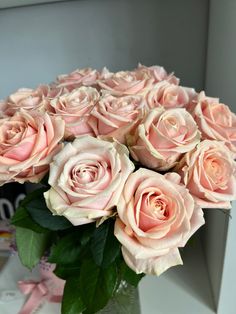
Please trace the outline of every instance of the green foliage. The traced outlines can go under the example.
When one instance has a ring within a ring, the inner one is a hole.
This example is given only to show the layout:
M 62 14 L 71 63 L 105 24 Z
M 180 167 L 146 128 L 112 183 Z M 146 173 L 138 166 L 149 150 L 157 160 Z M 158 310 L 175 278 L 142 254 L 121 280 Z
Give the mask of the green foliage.
M 46 191 L 44 187 L 33 192 L 26 196 L 22 203 L 22 206 L 24 206 L 34 221 L 41 226 L 50 230 L 56 231 L 59 230 L 64 230 L 73 227 L 71 223 L 65 218 L 61 216 L 57 216 L 53 215 L 49 209 L 47 208 L 43 193 Z
M 104 307 L 115 292 L 121 280 L 124 280 L 136 287 L 143 275 L 138 275 L 127 266 L 124 261 L 121 253 L 120 244 L 114 235 L 114 219 L 109 219 L 104 222 L 98 227 L 93 223 L 76 227 L 63 217 L 53 215 L 46 205 L 43 194 L 49 187 L 43 187 L 31 193 L 22 201 L 11 222 L 16 226 L 16 238 L 17 246 L 22 264 L 31 269 L 37 264 L 46 251 L 49 252 L 49 256 L 48 261 L 56 264 L 55 274 L 66 281 L 62 305 L 62 314 L 79 314 L 77 313 L 91 314 L 95 313 Z
M 68 264 L 72 264 L 79 260 L 80 255 L 82 248 L 76 232 L 73 232 L 60 239 L 56 244 L 52 247 L 50 256 L 49 257 L 49 262 L 52 263 L 63 264 L 61 265 Z
M 72 264 L 63 265 L 57 264 L 55 271 L 54 269 L 54 274 L 62 279 L 67 280 L 73 276 L 79 276 L 80 272 L 80 263 L 76 262 L 78 263 Z
M 32 230 L 33 231 L 40 233 L 43 233 L 48 232 L 48 229 L 46 229 L 37 224 L 31 217 L 27 211 L 23 206 L 21 206 L 17 208 L 17 210 L 11 220 L 11 223 L 16 226 Z
M 136 274 L 133 270 L 129 268 L 127 264 L 122 260 L 120 263 L 119 268 L 121 278 L 133 286 L 137 287 L 137 286 L 142 278 L 143 278 L 144 274 Z
M 78 294 L 79 288 L 79 278 L 75 276 L 70 278 L 66 281 L 62 303 L 62 314 L 77 314 L 82 313 L 85 309 L 86 308 L 83 303 L 81 298 Z
M 35 232 L 32 230 L 19 227 L 16 227 L 16 242 L 20 259 L 23 265 L 30 269 L 32 269 L 39 261 L 44 254 L 47 248 L 49 247 L 50 243 L 50 233 L 39 233 Z
M 99 227 L 95 230 L 91 239 L 90 247 L 93 258 L 96 264 L 99 266 L 107 267 L 108 266 L 115 260 L 118 255 L 120 251 L 120 243 L 119 243 L 114 235 L 114 224 L 113 220 L 112 220 L 104 222 L 100 227 Z
M 80 279 L 79 284 L 80 282 L 80 291 L 82 300 L 86 306 L 85 314 L 90 314 L 95 313 L 106 305 L 112 296 L 116 286 L 117 282 L 117 271 L 115 263 L 111 264 L 105 269 L 96 265 L 92 258 L 84 260 L 81 266 Z

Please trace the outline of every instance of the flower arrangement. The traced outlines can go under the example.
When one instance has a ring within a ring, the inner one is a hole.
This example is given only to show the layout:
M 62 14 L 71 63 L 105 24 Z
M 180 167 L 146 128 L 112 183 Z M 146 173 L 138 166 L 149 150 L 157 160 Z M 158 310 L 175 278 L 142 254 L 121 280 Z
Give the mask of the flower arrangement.
M 109 72 L 106 68 L 100 71 L 87 68 L 60 76 L 50 85 L 41 85 L 35 89 L 21 89 L 0 102 L 0 185 L 15 182 L 23 183 L 30 182 L 35 184 L 35 188 L 20 204 L 12 220 L 16 228 L 16 240 L 19 257 L 24 265 L 31 269 L 43 258 L 54 265 L 54 274 L 65 281 L 62 303 L 62 314 L 95 313 L 106 306 L 123 280 L 136 286 L 144 274 L 160 275 L 169 268 L 183 263 L 178 249 L 184 247 L 189 239 L 204 223 L 202 208 L 214 208 L 229 209 L 231 201 L 236 199 L 235 163 L 236 151 L 236 115 L 216 98 L 207 97 L 204 92 L 197 93 L 194 89 L 181 86 L 178 79 L 173 73 L 168 74 L 163 67 L 139 65 L 134 71 Z

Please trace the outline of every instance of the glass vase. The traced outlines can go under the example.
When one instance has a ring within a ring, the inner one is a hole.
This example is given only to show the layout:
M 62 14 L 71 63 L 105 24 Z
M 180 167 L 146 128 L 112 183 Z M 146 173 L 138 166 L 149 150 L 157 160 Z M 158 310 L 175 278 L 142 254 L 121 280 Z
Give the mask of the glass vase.
M 122 280 L 119 285 L 115 292 L 114 296 L 110 299 L 108 303 L 104 308 L 97 312 L 97 314 L 141 314 L 140 307 L 139 296 L 138 289 L 131 285 L 126 282 L 127 281 Z M 61 295 L 62 297 L 65 281 L 57 277 L 53 272 L 55 268 L 55 264 L 48 263 L 46 258 L 42 258 L 40 264 L 40 271 L 41 279 L 47 279 L 50 287 L 50 291 L 53 292 L 53 295 Z
M 140 306 L 138 288 L 136 288 L 125 281 L 122 281 L 117 289 L 115 294 L 104 308 L 97 313 L 100 314 L 139 314 L 141 313 Z

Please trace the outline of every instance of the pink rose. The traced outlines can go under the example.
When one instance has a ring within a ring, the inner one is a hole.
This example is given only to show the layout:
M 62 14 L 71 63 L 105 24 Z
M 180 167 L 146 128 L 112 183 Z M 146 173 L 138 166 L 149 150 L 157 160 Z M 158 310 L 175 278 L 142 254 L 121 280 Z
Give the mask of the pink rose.
M 128 71 L 120 71 L 110 76 L 110 75 L 106 78 L 102 79 L 98 82 L 99 86 L 105 91 L 102 92 L 118 96 L 133 95 L 138 94 L 142 94 L 148 89 L 149 89 L 155 79 L 151 78 L 148 74 L 142 72 Z
M 203 140 L 192 152 L 187 153 L 176 168 L 176 169 L 181 175 L 186 186 L 194 197 L 197 203 L 204 208 L 231 208 L 230 201 L 235 200 L 236 198 L 236 165 L 232 157 L 230 152 L 224 144 L 223 142 L 207 140 Z
M 48 85 L 47 84 L 43 84 L 39 85 L 36 89 L 41 96 L 48 101 L 54 98 L 58 97 L 63 94 L 67 92 L 68 92 L 65 88 L 61 88 L 57 87 L 58 86 L 53 83 Z
M 69 139 L 81 135 L 89 134 L 94 135 L 93 131 L 88 123 L 88 119 L 92 110 L 99 99 L 100 96 L 96 89 L 90 87 L 86 87 L 84 86 L 73 90 L 72 92 L 64 94 L 57 98 L 52 99 L 49 104 L 48 108 L 48 112 L 52 115 L 58 116 L 62 118 L 66 123 L 65 132 L 65 138 Z
M 176 76 L 175 78 L 174 73 L 168 74 L 164 68 L 160 66 L 156 65 L 148 67 L 141 64 L 139 64 L 137 69 L 135 70 L 136 72 L 145 73 L 149 76 L 153 78 L 154 80 L 153 82 L 154 84 L 159 82 L 165 80 L 173 84 L 178 85 L 180 80 Z
M 163 82 L 158 83 L 155 85 L 146 93 L 145 98 L 150 109 L 155 108 L 162 106 L 167 109 L 181 107 L 187 107 L 197 95 L 197 94 L 194 89 L 180 86 L 173 84 L 170 83 L 166 81 L 161 81 Z
M 78 69 L 68 74 L 65 74 L 58 76 L 56 83 L 59 88 L 66 88 L 69 92 L 76 88 L 78 88 L 84 85 L 85 86 L 91 86 L 95 85 L 97 80 L 99 77 L 99 73 L 97 70 L 89 68 L 86 68 L 82 69 Z
M 174 166 L 182 155 L 182 154 L 192 150 L 200 142 L 200 133 L 195 122 L 190 114 L 185 109 L 181 108 L 165 110 L 162 108 L 156 108 L 158 109 L 151 110 L 141 122 L 134 132 L 134 134 L 128 135 L 127 140 L 132 157 L 143 165 L 156 170 L 167 170 Z
M 231 151 L 236 158 L 236 115 L 230 111 L 229 107 L 221 103 L 215 98 L 206 97 L 204 92 L 200 92 L 197 104 L 193 112 L 193 116 L 198 125 L 199 129 L 201 130 L 203 139 L 211 139 L 215 140 L 224 141 L 226 145 Z
M 0 185 L 10 182 L 16 181 L 22 183 L 29 181 L 35 183 L 39 182 L 49 169 L 49 164 L 51 161 L 53 156 L 61 149 L 62 145 L 60 142 L 64 134 L 64 123 L 61 119 L 50 117 L 47 113 L 41 114 L 35 111 L 29 112 L 31 113 L 22 110 L 18 112 L 10 118 L 0 120 Z
M 141 96 L 126 96 L 117 98 L 111 95 L 107 95 L 102 97 L 93 110 L 90 117 L 89 122 L 96 136 L 101 135 L 116 138 L 119 142 L 124 144 L 126 141 L 125 137 L 133 128 L 140 118 L 142 118 L 147 107 L 145 102 Z
M 21 109 L 25 109 L 23 110 L 29 111 L 33 110 L 44 111 L 44 104 L 45 106 L 44 98 L 41 92 L 38 90 L 29 89 L 25 88 L 21 88 L 14 93 L 9 96 L 6 100 L 0 103 L 1 116 L 13 116 L 15 112 L 19 111 Z
M 63 215 L 74 225 L 80 225 L 92 222 L 99 219 L 104 219 L 114 213 L 114 208 L 117 204 L 125 182 L 129 174 L 133 171 L 134 167 L 128 156 L 128 151 L 126 147 L 116 142 L 110 142 L 101 140 L 88 136 L 84 136 L 76 139 L 72 143 L 68 143 L 64 148 L 54 159 L 50 168 L 49 184 L 51 185 L 51 189 L 45 193 L 45 197 L 48 208 L 56 215 Z
M 200 207 L 195 204 L 193 199 L 186 188 L 180 184 L 180 176 L 175 173 L 169 173 L 164 176 L 151 170 L 141 168 L 130 175 L 125 185 L 119 202 L 117 207 L 118 215 L 115 225 L 115 235 L 122 245 L 122 250 L 123 256 L 128 266 L 137 273 L 142 273 L 159 275 L 171 267 L 182 263 L 181 257 L 178 248 L 183 247 L 192 235 L 204 222 L 203 213 Z

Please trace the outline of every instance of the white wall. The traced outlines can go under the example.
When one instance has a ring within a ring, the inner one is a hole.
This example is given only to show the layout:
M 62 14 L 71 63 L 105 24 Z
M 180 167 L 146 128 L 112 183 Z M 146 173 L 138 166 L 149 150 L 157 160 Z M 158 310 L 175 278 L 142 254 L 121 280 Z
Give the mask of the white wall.
M 236 70 L 236 0 L 211 0 L 210 13 L 209 36 L 206 81 L 206 89 L 209 95 L 219 96 L 226 103 L 236 112 L 236 82 L 235 78 Z
M 227 103 L 233 111 L 236 111 L 236 85 L 235 81 L 236 65 L 236 0 L 210 0 L 210 12 L 209 35 L 207 64 L 206 81 L 206 90 L 208 94 L 220 97 L 222 101 Z M 231 212 L 232 219 L 218 211 L 216 212 L 210 211 L 208 219 L 209 223 L 207 228 L 208 236 L 208 247 L 207 252 L 208 267 L 211 277 L 213 285 L 213 291 L 215 299 L 218 304 L 218 314 L 236 314 L 236 273 L 235 269 L 236 265 L 236 253 L 235 249 L 236 231 L 236 201 Z M 226 240 L 225 257 L 223 261 L 220 256 L 225 245 Z
M 19 87 L 33 87 L 40 83 L 49 82 L 58 74 L 70 71 L 78 67 L 90 66 L 100 68 L 106 65 L 112 70 L 133 68 L 139 61 L 148 65 L 155 64 L 162 64 L 170 71 L 175 70 L 176 74 L 181 77 L 184 84 L 195 86 L 198 90 L 202 88 L 204 79 L 205 55 L 207 28 L 207 0 L 119 0 L 83 0 L 69 2 L 0 10 L 0 98 L 5 97 Z

